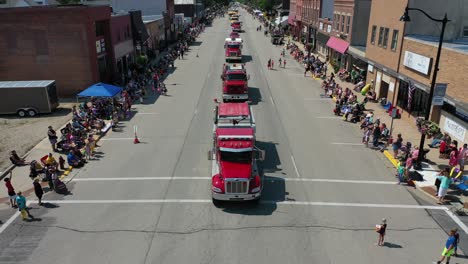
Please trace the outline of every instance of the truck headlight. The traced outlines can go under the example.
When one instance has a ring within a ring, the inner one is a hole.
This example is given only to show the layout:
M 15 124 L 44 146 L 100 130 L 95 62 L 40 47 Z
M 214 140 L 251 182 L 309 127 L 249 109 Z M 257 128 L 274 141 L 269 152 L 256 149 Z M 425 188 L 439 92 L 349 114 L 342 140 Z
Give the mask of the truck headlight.
M 219 188 L 213 186 L 212 189 L 212 191 L 219 193 L 222 193 L 222 190 Z
M 256 193 L 260 191 L 261 187 L 259 186 L 260 187 L 256 187 L 251 190 L 252 193 Z

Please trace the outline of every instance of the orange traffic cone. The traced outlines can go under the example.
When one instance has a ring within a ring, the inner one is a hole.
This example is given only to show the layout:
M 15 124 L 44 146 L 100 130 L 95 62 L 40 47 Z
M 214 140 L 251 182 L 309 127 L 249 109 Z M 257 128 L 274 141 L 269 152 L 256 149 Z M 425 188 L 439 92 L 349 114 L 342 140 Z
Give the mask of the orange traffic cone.
M 140 142 L 137 135 L 137 127 L 135 124 L 134 129 L 134 138 L 133 143 L 136 144 L 140 143 Z

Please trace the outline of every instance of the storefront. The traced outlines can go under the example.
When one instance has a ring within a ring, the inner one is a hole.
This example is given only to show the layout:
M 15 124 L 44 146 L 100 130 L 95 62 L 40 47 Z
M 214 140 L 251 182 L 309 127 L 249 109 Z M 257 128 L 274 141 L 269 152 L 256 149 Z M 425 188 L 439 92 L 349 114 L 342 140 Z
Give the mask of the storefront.
M 317 29 L 311 26 L 308 27 L 309 36 L 308 43 L 312 45 L 311 46 L 312 50 L 316 49 Z
M 320 55 L 325 58 L 329 58 L 329 49 L 326 45 L 330 38 L 329 34 L 330 34 L 332 28 L 332 24 L 326 24 L 331 22 L 327 20 L 325 21 L 320 21 L 319 23 L 319 27 L 316 34 L 316 52 Z
M 429 96 L 428 92 L 424 91 L 424 90 L 417 87 L 414 83 L 410 81 L 400 80 L 397 98 L 396 101 L 396 105 L 398 106 L 415 117 L 424 116 L 428 107 L 429 101 Z
M 349 47 L 349 43 L 341 39 L 331 36 L 328 41 L 326 45 L 326 46 L 330 48 L 330 57 L 329 57 L 334 67 L 345 68 L 348 63 L 348 56 L 346 53 Z

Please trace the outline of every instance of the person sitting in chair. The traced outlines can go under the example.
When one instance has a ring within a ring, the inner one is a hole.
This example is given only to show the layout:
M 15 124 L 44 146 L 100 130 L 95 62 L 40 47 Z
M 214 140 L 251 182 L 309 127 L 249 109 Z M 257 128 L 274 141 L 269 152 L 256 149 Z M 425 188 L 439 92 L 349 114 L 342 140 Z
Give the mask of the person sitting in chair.
M 70 166 L 77 167 L 82 167 L 84 165 L 84 161 L 77 156 L 75 155 L 73 150 L 70 150 L 69 154 L 67 156 L 67 161 Z
M 14 150 L 10 152 L 10 156 L 9 158 L 12 163 L 13 164 L 17 166 L 22 166 L 31 164 L 29 163 L 31 162 L 26 162 L 25 159 L 20 158 L 17 154 L 15 150 Z

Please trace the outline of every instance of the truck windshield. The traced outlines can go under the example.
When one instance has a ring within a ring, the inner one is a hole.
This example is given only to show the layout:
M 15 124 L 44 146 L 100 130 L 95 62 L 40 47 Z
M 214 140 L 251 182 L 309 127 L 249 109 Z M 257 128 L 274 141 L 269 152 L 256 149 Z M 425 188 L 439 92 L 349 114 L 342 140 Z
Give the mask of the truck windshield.
M 245 74 L 228 74 L 227 76 L 227 80 L 246 80 L 246 78 Z
M 234 162 L 239 163 L 247 163 L 251 162 L 252 158 L 252 152 L 250 151 L 235 152 L 225 151 L 220 151 L 220 157 L 222 161 Z
M 228 44 L 227 47 L 229 48 L 233 48 L 237 49 L 241 46 L 238 44 Z

